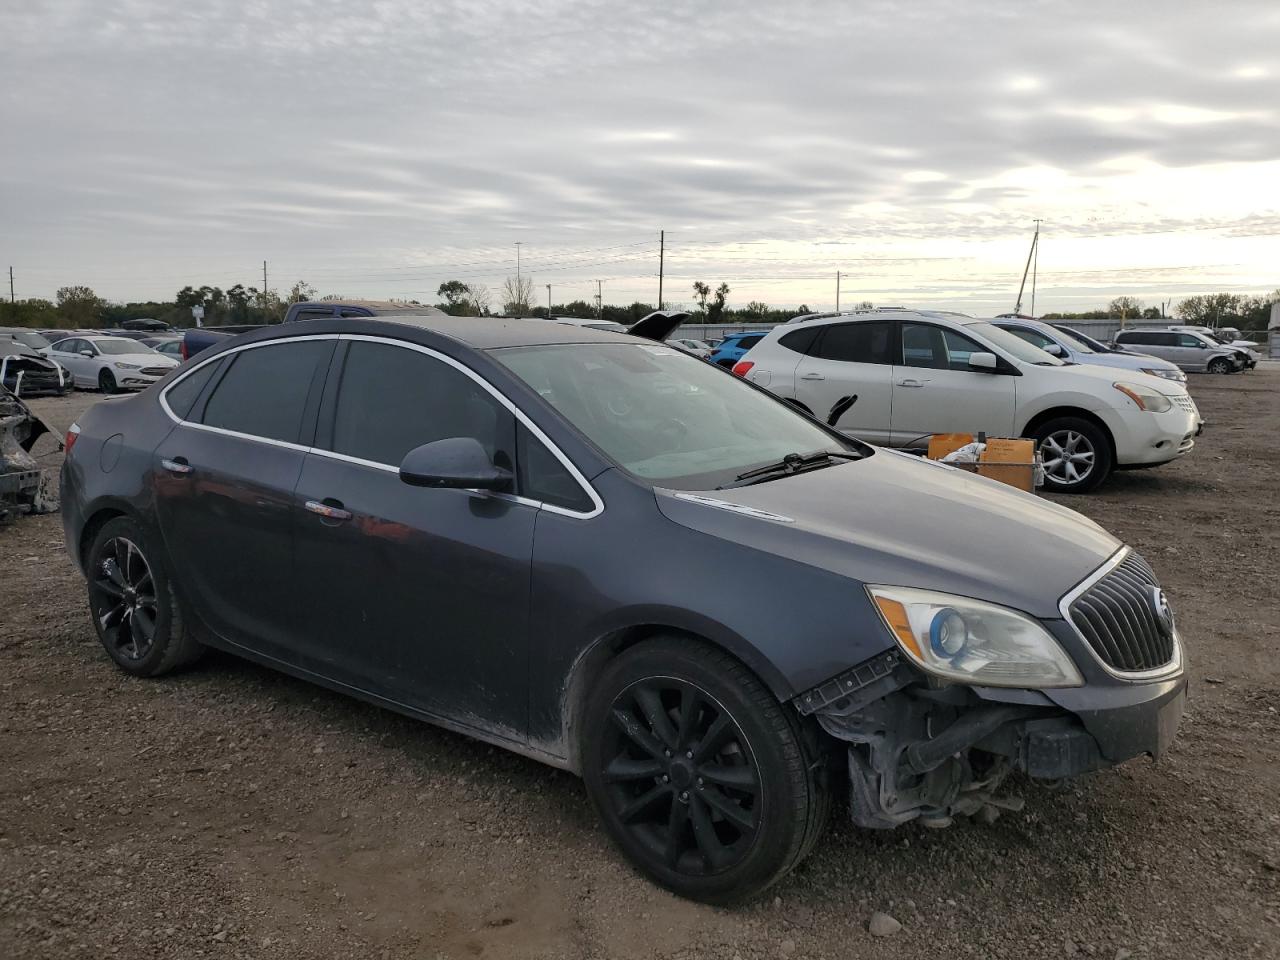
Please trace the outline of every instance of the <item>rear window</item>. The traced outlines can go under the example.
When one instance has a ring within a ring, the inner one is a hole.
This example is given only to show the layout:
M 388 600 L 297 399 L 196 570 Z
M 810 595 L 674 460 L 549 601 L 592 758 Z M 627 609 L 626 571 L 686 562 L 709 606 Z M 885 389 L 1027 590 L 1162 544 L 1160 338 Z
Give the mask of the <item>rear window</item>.
M 817 326 L 804 329 L 796 330 L 788 333 L 779 338 L 778 344 L 788 349 L 801 354 L 808 353 L 822 328 Z
M 205 365 L 182 379 L 168 390 L 165 395 L 165 400 L 175 415 L 182 419 L 187 419 L 197 399 L 216 371 L 222 367 L 222 360 Z
M 203 421 L 206 425 L 264 438 L 293 443 L 298 442 L 303 416 L 310 390 L 320 364 L 327 360 L 333 346 L 332 340 L 306 340 L 243 350 L 235 354 L 227 371 L 215 388 L 205 406 Z

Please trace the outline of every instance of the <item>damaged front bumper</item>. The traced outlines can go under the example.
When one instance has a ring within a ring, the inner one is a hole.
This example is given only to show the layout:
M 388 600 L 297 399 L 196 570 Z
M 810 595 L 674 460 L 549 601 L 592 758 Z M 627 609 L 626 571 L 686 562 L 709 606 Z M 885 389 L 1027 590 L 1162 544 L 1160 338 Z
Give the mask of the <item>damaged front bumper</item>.
M 62 443 L 57 434 L 18 397 L 0 384 L 0 523 L 20 513 L 46 513 L 56 511 L 58 503 L 51 478 L 44 473 L 31 451 L 41 436 L 52 434 L 61 450 Z
M 1140 755 L 1163 756 L 1175 737 L 1186 699 L 1186 673 L 1151 682 L 1125 682 L 1094 675 L 1082 686 L 1041 691 L 968 686 L 931 680 L 892 649 L 797 697 L 794 702 L 800 713 L 814 717 L 827 734 L 846 744 L 852 818 L 860 827 L 891 828 L 915 818 L 930 826 L 947 826 L 957 814 L 994 819 L 1002 809 L 1019 809 L 1022 801 L 1001 791 L 1007 776 L 1016 770 L 1038 780 L 1057 781 L 1111 766 Z

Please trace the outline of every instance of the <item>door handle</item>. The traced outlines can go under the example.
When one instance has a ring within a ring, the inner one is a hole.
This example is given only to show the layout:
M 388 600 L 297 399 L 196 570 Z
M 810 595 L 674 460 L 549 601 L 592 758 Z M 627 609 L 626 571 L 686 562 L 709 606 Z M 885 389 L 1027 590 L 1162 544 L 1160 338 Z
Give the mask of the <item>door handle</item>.
M 905 379 L 897 381 L 896 385 L 904 387 L 916 388 L 923 387 L 929 381 L 925 380 L 909 379 Z
M 813 381 L 820 381 L 825 380 L 825 376 L 819 373 L 814 373 L 807 373 L 801 376 L 799 379 Z
M 354 514 L 344 508 L 341 502 L 331 498 L 324 501 L 307 500 L 304 505 L 305 509 L 329 520 L 340 521 L 350 520 Z
M 162 468 L 171 473 L 179 475 L 186 475 L 192 473 L 193 469 L 184 457 L 179 456 L 171 459 L 162 459 L 161 464 Z

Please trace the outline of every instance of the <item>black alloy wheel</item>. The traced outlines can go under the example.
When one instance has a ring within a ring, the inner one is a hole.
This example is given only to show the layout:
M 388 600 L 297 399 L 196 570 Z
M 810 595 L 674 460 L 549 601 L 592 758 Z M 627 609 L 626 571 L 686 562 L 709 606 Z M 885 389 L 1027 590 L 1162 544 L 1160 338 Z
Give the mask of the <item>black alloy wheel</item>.
M 98 381 L 100 390 L 105 393 L 110 394 L 117 392 L 117 382 L 113 373 L 109 370 L 103 369 L 99 375 Z
M 135 543 L 122 535 L 108 540 L 102 547 L 89 584 L 91 603 L 103 641 L 125 658 L 135 661 L 143 660 L 153 647 L 157 628 L 158 605 L 155 580 L 145 557 Z
M 817 728 L 804 726 L 797 711 L 777 699 L 745 665 L 722 650 L 697 640 L 671 636 L 650 639 L 631 647 L 606 664 L 592 686 L 582 719 L 584 731 L 579 760 L 588 791 L 608 833 L 626 856 L 651 879 L 685 897 L 711 903 L 732 903 L 755 896 L 797 866 L 820 836 L 829 808 L 823 752 Z
M 197 659 L 203 648 L 186 625 L 180 606 L 161 559 L 148 549 L 141 529 L 127 517 L 117 517 L 102 526 L 90 547 L 85 564 L 89 602 L 96 632 L 109 656 L 122 670 L 140 676 L 157 676 Z
M 705 691 L 684 680 L 662 677 L 637 681 L 616 697 L 610 713 L 611 727 L 605 738 L 605 752 L 611 756 L 602 772 L 616 817 L 637 843 L 675 872 L 696 876 L 720 872 L 740 862 L 761 827 L 760 773 L 742 731 L 730 714 Z

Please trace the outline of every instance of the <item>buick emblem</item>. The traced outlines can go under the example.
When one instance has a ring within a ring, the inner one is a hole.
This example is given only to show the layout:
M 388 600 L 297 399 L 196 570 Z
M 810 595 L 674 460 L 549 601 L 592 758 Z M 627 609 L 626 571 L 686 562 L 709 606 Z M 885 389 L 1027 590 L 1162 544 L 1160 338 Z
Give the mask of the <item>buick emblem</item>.
M 1171 637 L 1174 630 L 1174 615 L 1163 590 L 1155 585 L 1148 587 L 1148 601 L 1154 615 L 1157 626 L 1164 637 Z

